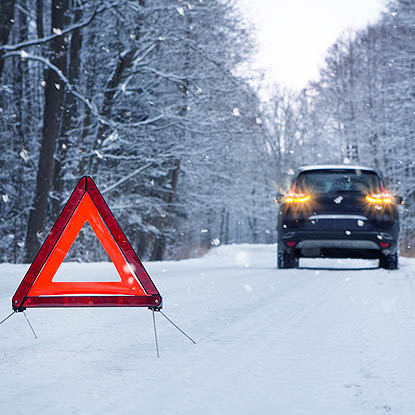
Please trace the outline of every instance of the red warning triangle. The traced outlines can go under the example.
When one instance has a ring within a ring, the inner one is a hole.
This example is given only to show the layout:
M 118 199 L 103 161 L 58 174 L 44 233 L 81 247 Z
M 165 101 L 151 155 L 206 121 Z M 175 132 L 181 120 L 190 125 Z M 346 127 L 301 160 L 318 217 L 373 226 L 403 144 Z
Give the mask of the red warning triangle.
M 18 288 L 12 300 L 13 309 L 18 312 L 31 307 L 115 307 L 120 306 L 161 308 L 162 299 L 158 291 L 111 212 L 105 201 L 90 177 L 83 177 L 79 182 Z M 71 282 L 53 281 L 53 278 L 86 221 L 88 222 L 116 268 L 120 277 L 120 281 L 96 282 Z

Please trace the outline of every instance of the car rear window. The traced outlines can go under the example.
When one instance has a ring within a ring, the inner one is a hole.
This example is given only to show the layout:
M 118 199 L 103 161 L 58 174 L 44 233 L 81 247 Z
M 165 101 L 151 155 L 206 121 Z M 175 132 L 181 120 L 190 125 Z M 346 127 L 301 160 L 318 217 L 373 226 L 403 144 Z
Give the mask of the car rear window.
M 376 173 L 368 171 L 354 170 L 329 170 L 313 170 L 300 173 L 296 181 L 296 189 L 306 193 L 365 193 L 379 193 L 382 187 L 379 177 Z

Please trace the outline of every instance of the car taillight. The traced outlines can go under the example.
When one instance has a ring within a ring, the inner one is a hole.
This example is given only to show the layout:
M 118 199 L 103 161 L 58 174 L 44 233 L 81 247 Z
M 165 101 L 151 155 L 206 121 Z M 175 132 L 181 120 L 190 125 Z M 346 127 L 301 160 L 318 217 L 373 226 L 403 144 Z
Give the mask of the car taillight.
M 310 200 L 311 198 L 311 196 L 307 194 L 289 194 L 284 197 L 283 201 L 287 203 L 304 203 Z
M 388 204 L 393 202 L 393 197 L 387 194 L 374 194 L 372 195 L 367 195 L 366 198 L 367 201 L 374 204 Z

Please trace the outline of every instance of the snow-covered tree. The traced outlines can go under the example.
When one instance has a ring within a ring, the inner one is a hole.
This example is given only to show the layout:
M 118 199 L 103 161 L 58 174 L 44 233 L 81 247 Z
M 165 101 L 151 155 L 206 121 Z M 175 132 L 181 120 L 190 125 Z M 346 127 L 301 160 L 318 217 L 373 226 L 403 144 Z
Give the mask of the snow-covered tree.
M 263 122 L 258 98 L 246 80 L 236 75 L 238 66 L 248 58 L 252 50 L 252 40 L 233 1 L 129 0 L 108 1 L 54 0 L 50 4 L 41 0 L 17 0 L 2 3 L 2 8 L 14 19 L 6 21 L 0 40 L 0 59 L 2 63 L 0 141 L 3 156 L 0 184 L 3 197 L 0 252 L 4 261 L 31 260 L 79 178 L 87 173 L 93 177 L 140 255 L 153 260 L 194 254 L 220 241 L 270 240 L 268 201 L 263 201 L 270 188 L 264 183 L 258 166 L 269 161 L 264 139 L 268 133 Z M 70 254 L 71 259 L 104 259 L 95 236 L 85 227 Z

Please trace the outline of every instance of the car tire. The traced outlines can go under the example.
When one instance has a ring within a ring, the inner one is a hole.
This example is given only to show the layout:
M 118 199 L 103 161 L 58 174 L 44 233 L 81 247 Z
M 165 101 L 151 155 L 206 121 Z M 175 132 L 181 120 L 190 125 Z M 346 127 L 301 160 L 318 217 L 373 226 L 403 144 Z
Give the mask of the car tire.
M 277 263 L 279 269 L 297 268 L 299 263 L 299 259 L 297 258 L 293 252 L 285 251 L 281 249 L 278 246 Z
M 394 254 L 387 255 L 381 254 L 380 256 L 379 263 L 379 267 L 385 269 L 394 270 L 398 269 L 398 252 Z

